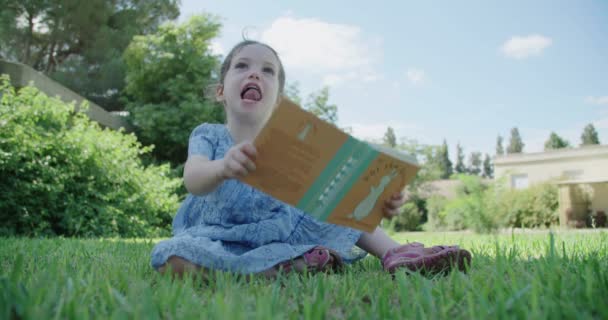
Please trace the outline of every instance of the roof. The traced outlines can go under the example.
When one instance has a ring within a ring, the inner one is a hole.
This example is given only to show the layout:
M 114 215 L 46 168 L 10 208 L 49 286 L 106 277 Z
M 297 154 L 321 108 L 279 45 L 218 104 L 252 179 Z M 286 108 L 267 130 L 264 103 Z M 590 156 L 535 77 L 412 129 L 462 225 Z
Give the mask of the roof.
M 554 161 L 558 160 L 595 157 L 608 157 L 608 145 L 590 145 L 588 146 L 583 146 L 575 148 L 566 148 L 550 150 L 542 152 L 530 153 L 518 153 L 495 157 L 494 161 L 494 165 L 497 166 L 524 163 L 537 162 Z
M 573 180 L 559 181 L 555 183 L 559 185 L 576 184 L 589 184 L 604 183 L 608 183 L 608 178 L 598 178 L 594 179 L 589 179 Z

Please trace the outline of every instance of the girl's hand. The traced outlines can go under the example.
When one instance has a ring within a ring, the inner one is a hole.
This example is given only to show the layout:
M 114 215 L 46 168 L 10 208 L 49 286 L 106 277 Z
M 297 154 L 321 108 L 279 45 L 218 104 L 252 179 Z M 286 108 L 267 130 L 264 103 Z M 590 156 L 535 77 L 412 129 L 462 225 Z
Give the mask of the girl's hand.
M 393 194 L 389 200 L 388 198 L 385 202 L 384 211 L 384 215 L 385 217 L 390 219 L 399 214 L 400 208 L 404 205 L 407 200 L 407 197 L 406 197 L 404 192 L 400 192 Z
M 222 161 L 223 166 L 222 173 L 223 178 L 227 179 L 244 177 L 255 169 L 254 161 L 257 155 L 257 152 L 254 146 L 249 142 L 243 142 L 229 149 Z

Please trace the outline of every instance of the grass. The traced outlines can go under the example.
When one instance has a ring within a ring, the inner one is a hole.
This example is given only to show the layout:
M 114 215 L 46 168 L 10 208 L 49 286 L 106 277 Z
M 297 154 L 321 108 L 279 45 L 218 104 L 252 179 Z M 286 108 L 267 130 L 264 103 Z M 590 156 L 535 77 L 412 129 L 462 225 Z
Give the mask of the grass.
M 457 243 L 473 252 L 474 259 L 469 273 L 454 272 L 444 277 L 424 277 L 418 274 L 400 274 L 393 279 L 382 270 L 378 259 L 368 258 L 351 266 L 344 274 L 290 276 L 273 281 L 257 279 L 247 283 L 243 277 L 220 273 L 213 274 L 208 284 L 194 278 L 175 281 L 154 272 L 148 264 L 153 241 L 101 239 L 97 240 L 2 238 L 0 249 L 0 319 L 85 319 L 92 318 L 167 319 L 186 318 L 217 319 L 309 319 L 340 318 L 357 319 L 428 318 L 432 319 L 547 318 L 608 319 L 608 231 L 555 231 L 557 232 L 507 233 L 496 235 L 478 235 L 466 233 L 400 233 L 392 236 L 401 242 L 419 241 L 428 245 Z

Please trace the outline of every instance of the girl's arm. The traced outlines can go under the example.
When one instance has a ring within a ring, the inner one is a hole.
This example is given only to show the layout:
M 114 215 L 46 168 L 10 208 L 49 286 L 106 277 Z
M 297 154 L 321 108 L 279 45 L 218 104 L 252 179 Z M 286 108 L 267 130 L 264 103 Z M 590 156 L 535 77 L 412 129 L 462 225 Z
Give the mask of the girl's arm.
M 224 180 L 222 159 L 216 160 L 209 160 L 206 156 L 196 155 L 189 158 L 186 162 L 184 169 L 184 183 L 187 190 L 194 195 L 203 195 L 211 192 Z
M 256 168 L 253 162 L 257 154 L 254 146 L 249 142 L 245 142 L 230 148 L 223 159 L 211 160 L 204 156 L 198 155 L 191 156 L 187 161 L 184 168 L 184 182 L 187 190 L 194 195 L 203 195 L 211 192 L 217 188 L 220 183 L 227 179 L 243 177 Z

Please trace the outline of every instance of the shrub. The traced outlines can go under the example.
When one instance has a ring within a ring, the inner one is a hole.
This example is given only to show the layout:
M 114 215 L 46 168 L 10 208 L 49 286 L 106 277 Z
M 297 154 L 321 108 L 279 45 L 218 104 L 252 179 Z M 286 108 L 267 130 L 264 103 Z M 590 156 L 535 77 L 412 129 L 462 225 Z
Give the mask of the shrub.
M 150 151 L 139 144 L 133 135 L 101 128 L 81 111 L 86 110 L 86 104 L 79 112 L 75 112 L 73 104 L 66 104 L 58 99 L 48 97 L 33 87 L 26 87 L 17 92 L 10 86 L 8 76 L 3 76 L 0 83 L 1 102 L 0 108 L 0 214 L 3 223 L 0 227 L 0 235 L 55 236 L 160 236 L 168 234 L 172 215 L 177 209 L 179 199 L 175 192 L 181 181 L 170 177 L 169 165 L 145 166 L 141 163 L 140 156 Z
M 431 197 L 428 202 L 429 222 L 425 225 L 425 229 L 432 230 L 440 230 L 444 229 L 453 230 L 471 229 L 477 232 L 490 232 L 502 227 L 546 227 L 558 223 L 558 191 L 556 185 L 549 183 L 539 184 L 524 190 L 509 190 L 503 181 L 497 181 L 485 186 L 478 177 L 462 175 L 457 178 L 463 183 L 457 190 L 457 197 L 449 201 L 437 196 Z
M 480 177 L 469 175 L 457 175 L 456 178 L 461 181 L 461 185 L 458 186 L 456 191 L 457 197 L 449 201 L 441 196 L 433 196 L 429 199 L 427 208 L 429 216 L 429 223 L 425 224 L 425 229 L 430 230 L 457 230 L 470 229 L 480 232 L 490 232 L 496 229 L 502 225 L 501 218 L 496 213 L 497 201 L 497 188 L 493 185 L 487 185 L 483 183 Z
M 399 214 L 390 221 L 389 225 L 389 229 L 396 232 L 403 231 L 416 231 L 420 230 L 420 223 L 422 216 L 422 214 L 416 203 L 412 202 L 407 202 L 401 209 Z
M 508 226 L 515 227 L 546 227 L 559 223 L 559 216 L 557 211 L 559 206 L 558 199 L 558 190 L 557 186 L 551 183 L 536 184 L 527 189 L 521 190 L 511 190 L 504 192 L 497 214 L 502 216 Z
M 438 195 L 433 195 L 429 197 L 426 203 L 428 221 L 423 228 L 426 230 L 438 230 L 445 229 L 446 226 L 445 213 L 444 209 L 448 201 L 444 196 Z

